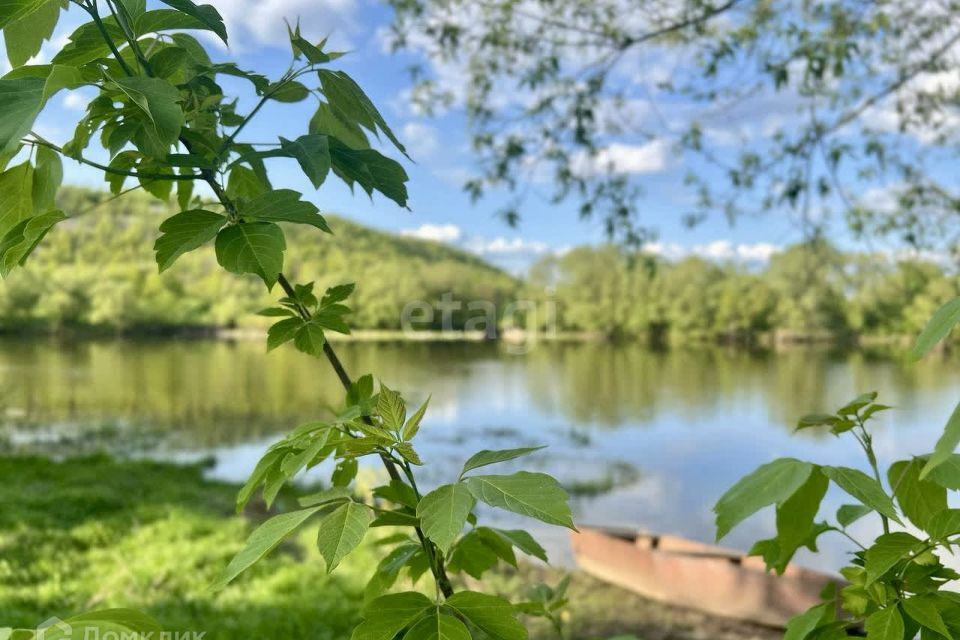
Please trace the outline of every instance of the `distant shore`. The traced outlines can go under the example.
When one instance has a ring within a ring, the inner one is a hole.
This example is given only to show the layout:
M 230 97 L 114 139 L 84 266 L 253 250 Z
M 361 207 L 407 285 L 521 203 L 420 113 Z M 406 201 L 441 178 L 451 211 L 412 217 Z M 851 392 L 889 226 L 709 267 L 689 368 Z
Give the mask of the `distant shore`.
M 912 346 L 915 336 L 903 334 L 876 335 L 870 334 L 815 332 L 806 333 L 788 330 L 778 330 L 750 333 L 669 333 L 662 335 L 616 335 L 593 331 L 568 331 L 534 332 L 514 328 L 498 329 L 494 331 L 358 329 L 347 335 L 331 332 L 327 333 L 328 340 L 339 343 L 350 342 L 470 343 L 497 342 L 509 345 L 526 345 L 538 343 L 593 343 L 646 344 L 654 347 L 705 346 L 711 345 L 736 348 L 772 350 L 776 351 L 808 347 L 859 349 L 886 349 L 905 352 Z M 94 327 L 72 327 L 57 329 L 31 325 L 0 327 L 0 338 L 49 338 L 62 340 L 117 339 L 147 340 L 168 339 L 243 341 L 260 341 L 266 338 L 266 327 L 168 326 L 141 326 L 121 329 Z M 945 342 L 938 347 L 940 351 L 951 351 L 951 343 Z

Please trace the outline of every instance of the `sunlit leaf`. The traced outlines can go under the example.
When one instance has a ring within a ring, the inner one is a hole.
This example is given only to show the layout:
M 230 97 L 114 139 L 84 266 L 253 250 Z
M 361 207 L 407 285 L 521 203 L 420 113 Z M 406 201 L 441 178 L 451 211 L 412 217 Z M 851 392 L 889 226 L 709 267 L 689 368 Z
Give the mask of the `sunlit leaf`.
M 283 266 L 283 257 L 286 246 L 282 230 L 276 224 L 265 222 L 252 222 L 231 226 L 223 229 L 217 234 L 215 246 L 218 262 L 227 270 L 234 273 L 251 273 L 260 276 L 270 289 L 275 284 Z
M 275 516 L 258 527 L 249 537 L 243 550 L 233 559 L 216 580 L 211 588 L 215 590 L 222 589 L 234 579 L 261 559 L 313 515 L 320 511 L 322 506 L 315 507 Z
M 521 471 L 511 475 L 492 475 L 468 477 L 463 481 L 477 499 L 491 506 L 507 510 L 548 523 L 575 529 L 569 506 L 567 493 L 555 479 L 546 474 Z
M 369 507 L 351 501 L 343 504 L 321 518 L 317 542 L 318 548 L 326 563 L 328 572 L 334 571 L 343 559 L 357 547 L 363 539 L 374 517 Z
M 220 214 L 202 210 L 191 210 L 179 213 L 167 219 L 160 225 L 159 229 L 162 234 L 155 242 L 156 261 L 161 272 L 167 269 L 183 254 L 196 249 L 215 238 L 220 229 L 226 224 L 227 218 Z
M 468 488 L 460 483 L 441 485 L 421 499 L 417 507 L 417 514 L 420 520 L 423 533 L 429 538 L 445 553 L 449 550 L 466 523 L 467 517 L 475 503 L 475 499 Z

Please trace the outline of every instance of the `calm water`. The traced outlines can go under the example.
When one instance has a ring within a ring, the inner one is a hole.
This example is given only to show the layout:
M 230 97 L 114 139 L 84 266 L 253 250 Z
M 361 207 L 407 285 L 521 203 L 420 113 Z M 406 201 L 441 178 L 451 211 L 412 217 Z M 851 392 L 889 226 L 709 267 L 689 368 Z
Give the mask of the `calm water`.
M 934 358 L 915 365 L 859 353 L 837 354 L 819 350 L 799 350 L 776 354 L 704 348 L 658 352 L 635 346 L 557 344 L 537 347 L 525 355 L 513 355 L 492 344 L 351 344 L 338 347 L 351 373 L 373 372 L 417 401 L 434 394 L 418 448 L 431 464 L 423 473 L 426 486 L 451 480 L 463 459 L 477 449 L 548 443 L 548 451 L 524 463 L 556 474 L 567 486 L 607 488 L 603 493 L 575 497 L 576 518 L 583 523 L 627 525 L 705 540 L 713 539 L 711 505 L 738 477 L 776 456 L 792 456 L 824 463 L 863 466 L 854 443 L 810 433 L 794 435 L 791 428 L 800 414 L 832 408 L 864 390 L 879 390 L 882 400 L 899 408 L 878 421 L 876 442 L 882 462 L 930 450 L 960 393 L 960 362 Z M 100 430 L 112 447 L 148 448 L 151 454 L 180 459 L 215 456 L 214 476 L 242 481 L 274 437 L 303 421 L 324 417 L 342 395 L 327 367 L 286 348 L 267 356 L 259 342 L 90 342 L 68 345 L 43 341 L 0 342 L 0 399 L 6 415 L 7 446 L 39 438 L 65 453 L 77 445 L 62 436 Z M 726 542 L 740 549 L 773 532 L 772 514 L 763 514 L 736 531 Z M 810 566 L 834 566 L 848 548 L 838 539 L 824 540 L 825 556 L 800 559 Z M 544 531 L 561 559 L 566 551 L 563 532 Z M 877 524 L 863 521 L 858 533 L 870 535 Z M 844 502 L 840 496 L 830 496 L 832 508 Z

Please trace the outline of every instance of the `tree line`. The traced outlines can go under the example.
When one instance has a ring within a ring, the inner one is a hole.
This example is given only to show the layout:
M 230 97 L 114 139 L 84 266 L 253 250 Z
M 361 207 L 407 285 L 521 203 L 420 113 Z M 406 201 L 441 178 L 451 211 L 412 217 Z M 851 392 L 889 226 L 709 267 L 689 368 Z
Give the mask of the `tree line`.
M 880 253 L 844 253 L 822 238 L 792 246 L 774 256 L 764 267 L 717 263 L 692 256 L 675 262 L 658 259 L 616 246 L 580 247 L 562 256 L 545 257 L 532 268 L 526 283 L 527 292 L 556 300 L 557 324 L 562 330 L 595 332 L 612 336 L 648 336 L 659 339 L 673 335 L 702 338 L 749 339 L 768 332 L 785 339 L 804 340 L 839 337 L 916 335 L 939 306 L 958 295 L 960 281 L 955 273 L 934 262 L 912 259 L 896 259 Z
M 879 254 L 843 253 L 822 238 L 790 247 L 761 267 L 721 263 L 693 257 L 677 261 L 659 259 L 619 245 L 587 246 L 537 261 L 524 279 L 516 278 L 465 252 L 442 244 L 390 235 L 330 216 L 337 242 L 324 237 L 291 238 L 288 254 L 292 273 L 323 273 L 319 288 L 351 281 L 360 282 L 352 302 L 354 327 L 375 330 L 400 330 L 402 311 L 410 301 L 439 302 L 448 292 L 461 301 L 490 301 L 500 313 L 518 298 L 538 302 L 535 328 L 594 333 L 618 337 L 668 337 L 745 339 L 772 332 L 795 337 L 916 334 L 940 305 L 960 292 L 956 275 L 938 264 L 916 260 L 898 260 Z M 251 313 L 271 303 L 256 281 L 227 277 L 217 266 L 213 251 L 199 251 L 160 277 L 152 255 L 157 225 L 171 210 L 136 192 L 117 199 L 90 189 L 64 188 L 58 204 L 72 216 L 49 236 L 19 277 L 0 283 L 0 328 L 6 332 L 86 330 L 135 333 L 267 325 Z M 475 313 L 466 305 L 452 314 L 453 328 L 464 328 Z M 437 313 L 434 326 L 416 326 L 420 329 L 441 329 L 442 314 Z

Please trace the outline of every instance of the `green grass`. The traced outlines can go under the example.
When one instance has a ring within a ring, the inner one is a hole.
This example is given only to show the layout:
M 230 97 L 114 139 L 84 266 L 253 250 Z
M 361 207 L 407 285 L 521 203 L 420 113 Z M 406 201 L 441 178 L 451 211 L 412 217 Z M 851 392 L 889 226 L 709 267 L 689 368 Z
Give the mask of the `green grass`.
M 5 458 L 0 465 L 0 626 L 31 627 L 51 616 L 64 616 L 95 608 L 132 607 L 151 613 L 168 629 L 205 631 L 211 639 L 246 637 L 344 639 L 356 621 L 365 575 L 375 564 L 372 548 L 363 548 L 333 576 L 327 577 L 306 527 L 297 541 L 283 546 L 235 584 L 216 594 L 207 589 L 218 572 L 240 548 L 253 524 L 232 512 L 236 487 L 204 480 L 200 466 L 184 467 L 141 461 L 117 462 L 97 456 L 58 463 L 39 458 Z
M 383 550 L 370 543 L 363 545 L 330 576 L 326 575 L 309 526 L 220 593 L 208 588 L 265 513 L 253 505 L 244 517 L 234 514 L 236 486 L 204 479 L 202 465 L 183 466 L 145 461 L 123 461 L 97 456 L 55 462 L 39 457 L 0 457 L 0 626 L 31 628 L 52 616 L 64 617 L 92 609 L 131 607 L 153 615 L 168 631 L 203 631 L 207 640 L 246 638 L 295 638 L 299 640 L 346 640 L 359 617 L 364 588 Z M 772 640 L 776 634 L 655 603 L 602 584 L 582 574 L 574 574 L 570 589 L 571 604 L 567 613 L 567 640 L 592 640 L 634 636 L 646 640 L 731 640 L 743 638 Z M 472 579 L 457 586 L 522 598 L 530 584 L 541 580 L 555 585 L 562 572 L 544 567 L 523 566 L 493 574 L 482 586 Z M 547 624 L 530 619 L 531 640 L 557 640 Z M 278 509 L 294 507 L 293 495 L 284 492 L 278 500 Z

